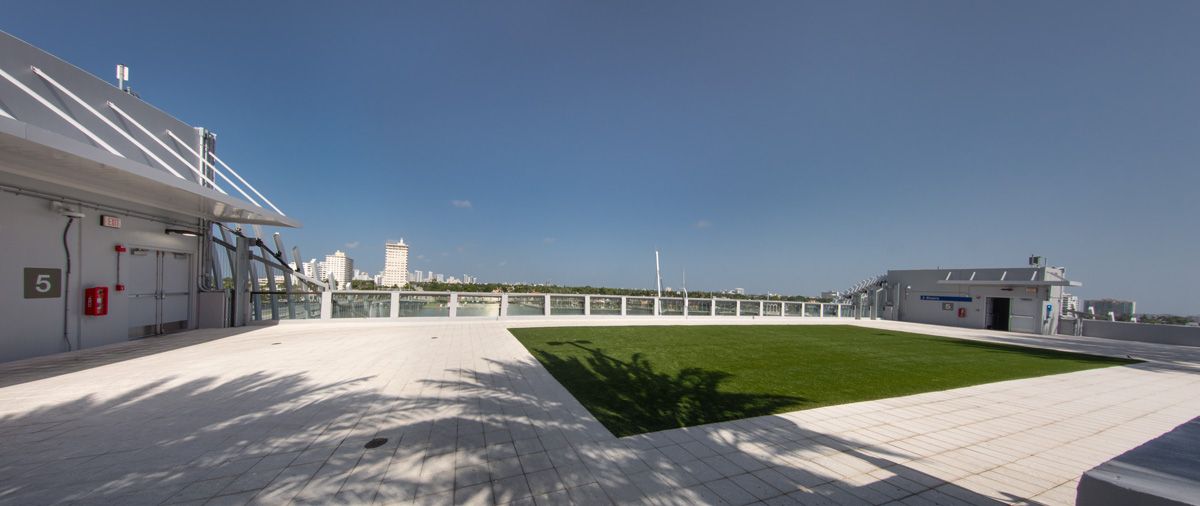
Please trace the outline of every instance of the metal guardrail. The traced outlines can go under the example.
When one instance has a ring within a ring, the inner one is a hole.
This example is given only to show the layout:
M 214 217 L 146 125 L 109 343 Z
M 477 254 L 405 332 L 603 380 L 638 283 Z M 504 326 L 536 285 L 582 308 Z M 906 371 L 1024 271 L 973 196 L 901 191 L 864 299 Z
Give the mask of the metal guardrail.
M 306 319 L 332 320 L 338 319 L 480 318 L 501 319 L 572 317 L 603 317 L 626 316 L 669 317 L 855 318 L 867 316 L 871 308 L 854 304 L 732 299 L 562 294 L 387 291 L 350 291 L 312 292 L 260 291 L 250 292 L 257 299 L 250 318 L 255 321 Z

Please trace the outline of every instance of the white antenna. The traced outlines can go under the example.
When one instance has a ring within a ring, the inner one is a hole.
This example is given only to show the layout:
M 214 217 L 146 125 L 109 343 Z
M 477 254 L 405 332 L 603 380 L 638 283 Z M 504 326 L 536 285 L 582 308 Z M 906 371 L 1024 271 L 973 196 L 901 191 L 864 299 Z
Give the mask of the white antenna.
M 656 260 L 656 267 L 657 289 L 658 297 L 662 297 L 662 291 L 661 272 L 659 266 L 659 254 L 656 248 L 655 254 Z
M 118 81 L 118 88 L 122 91 L 126 91 L 124 88 L 124 81 L 129 80 L 129 68 L 122 64 L 117 64 L 116 74 Z

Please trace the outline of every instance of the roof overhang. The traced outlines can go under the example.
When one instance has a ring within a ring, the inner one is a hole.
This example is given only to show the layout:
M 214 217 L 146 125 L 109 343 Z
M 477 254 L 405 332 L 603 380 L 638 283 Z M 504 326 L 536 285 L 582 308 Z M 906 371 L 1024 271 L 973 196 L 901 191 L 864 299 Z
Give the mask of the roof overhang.
M 301 228 L 301 222 L 253 204 L 135 161 L 114 155 L 104 150 L 17 120 L 0 117 L 0 171 L 23 177 L 121 200 L 137 205 L 191 217 L 223 222 Z
M 1081 282 L 1062 280 L 1034 281 L 1020 281 L 1016 280 L 1008 281 L 1001 281 L 997 280 L 993 281 L 955 280 L 939 280 L 936 284 L 953 285 L 986 286 L 1010 286 L 1014 287 L 1043 286 L 1082 286 Z

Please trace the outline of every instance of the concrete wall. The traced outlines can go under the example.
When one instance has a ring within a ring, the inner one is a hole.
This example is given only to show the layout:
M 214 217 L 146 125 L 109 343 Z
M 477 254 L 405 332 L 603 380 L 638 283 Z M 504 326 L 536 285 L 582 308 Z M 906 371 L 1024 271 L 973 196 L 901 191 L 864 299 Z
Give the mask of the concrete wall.
M 85 218 L 75 220 L 67 235 L 72 264 L 68 297 L 26 299 L 23 292 L 25 268 L 60 268 L 64 277 L 66 260 L 63 243 L 63 232 L 69 219 L 50 211 L 50 200 L 0 191 L 0 269 L 0 288 L 6 295 L 0 299 L 0 361 L 8 361 L 66 351 L 67 345 L 63 337 L 64 317 L 64 302 L 70 304 L 65 317 L 71 345 L 88 348 L 127 340 L 129 330 L 128 293 L 116 291 L 116 245 L 192 253 L 195 259 L 198 238 L 164 234 L 167 225 L 153 220 L 84 208 Z M 84 287 L 107 286 L 111 302 L 107 316 L 83 316 Z M 122 217 L 122 228 L 116 229 L 99 226 L 101 213 Z M 124 281 L 139 273 L 129 271 L 129 254 L 125 254 L 122 276 Z M 195 310 L 188 327 L 195 328 Z
M 1159 437 L 1120 455 L 1084 473 L 1077 487 L 1076 506 L 1171 505 L 1200 505 L 1200 456 L 1193 450 L 1200 447 L 1200 418 L 1195 418 Z
M 1150 324 L 1125 322 L 1117 322 L 1098 320 L 1083 320 L 1083 329 L 1082 334 L 1087 337 L 1094 337 L 1119 340 L 1200 347 L 1200 327 Z

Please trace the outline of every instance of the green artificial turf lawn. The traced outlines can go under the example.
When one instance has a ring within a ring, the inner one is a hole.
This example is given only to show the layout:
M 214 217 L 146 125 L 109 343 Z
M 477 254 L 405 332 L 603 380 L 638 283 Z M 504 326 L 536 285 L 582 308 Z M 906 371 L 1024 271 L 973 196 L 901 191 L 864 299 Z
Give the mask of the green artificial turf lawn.
M 816 326 L 664 326 L 536 328 L 509 330 L 613 435 L 622 436 L 846 403 L 937 391 L 999 381 L 1042 376 L 1139 362 L 1128 360 L 844 325 Z

